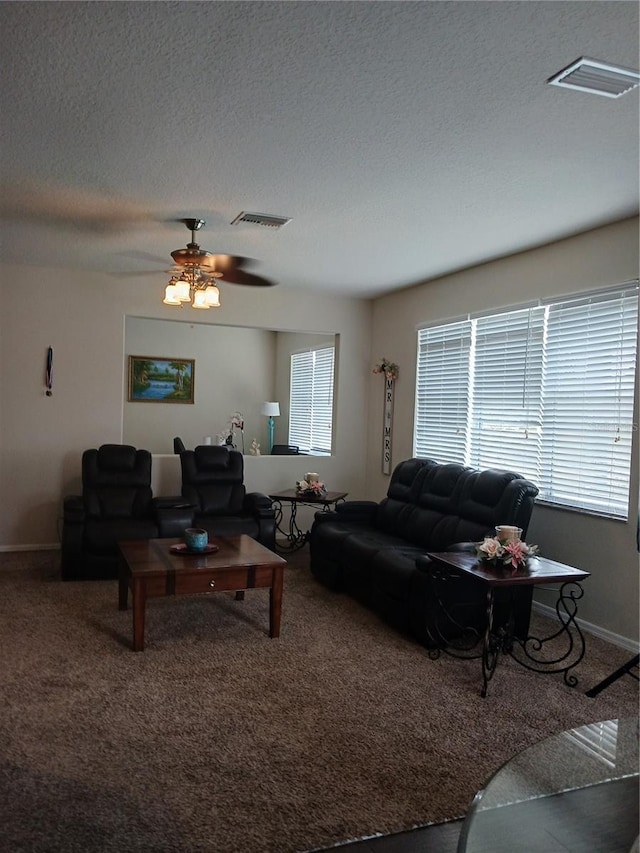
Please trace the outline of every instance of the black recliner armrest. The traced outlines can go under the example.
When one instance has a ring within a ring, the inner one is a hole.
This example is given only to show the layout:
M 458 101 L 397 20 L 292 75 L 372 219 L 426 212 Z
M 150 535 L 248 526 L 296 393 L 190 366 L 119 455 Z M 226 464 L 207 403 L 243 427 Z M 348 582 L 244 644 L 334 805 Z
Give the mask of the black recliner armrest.
M 185 529 L 194 526 L 194 521 L 195 507 L 184 502 L 178 505 L 155 505 L 156 522 L 158 527 L 159 534 L 159 538 L 177 538 L 183 536 Z
M 63 515 L 65 523 L 83 523 L 85 519 L 85 510 L 83 497 L 79 495 L 69 495 L 64 498 L 63 505 Z
M 244 500 L 244 510 L 261 518 L 275 518 L 275 512 L 272 501 L 266 494 L 256 492 L 246 493 Z
M 376 501 L 348 501 L 336 504 L 335 509 L 331 511 L 319 511 L 314 514 L 314 525 L 330 523 L 328 522 L 337 523 L 360 524 L 364 526 L 371 525 L 374 523 L 376 512 L 379 505 Z

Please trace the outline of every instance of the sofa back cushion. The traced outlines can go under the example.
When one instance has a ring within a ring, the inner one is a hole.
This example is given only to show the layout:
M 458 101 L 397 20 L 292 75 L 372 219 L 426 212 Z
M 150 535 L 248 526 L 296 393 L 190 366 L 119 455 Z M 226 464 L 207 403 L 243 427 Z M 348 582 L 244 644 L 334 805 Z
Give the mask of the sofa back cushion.
M 513 524 L 526 530 L 538 489 L 533 484 L 513 472 L 492 470 L 478 471 L 456 463 L 438 464 L 431 460 L 408 460 L 409 465 L 401 471 L 400 476 L 395 481 L 395 472 L 386 497 L 379 505 L 376 518 L 376 526 L 383 531 L 430 550 L 443 550 L 455 543 L 465 541 L 479 541 L 498 524 Z M 416 462 L 426 463 L 420 467 Z
M 183 451 L 180 455 L 182 475 L 182 494 L 186 501 L 196 507 L 198 512 L 208 515 L 228 515 L 239 514 L 243 508 L 245 489 L 243 481 L 243 455 L 237 451 L 218 446 L 209 446 L 201 445 L 190 451 Z
M 151 473 L 152 458 L 150 452 L 127 445 L 104 444 L 100 448 L 87 450 L 83 453 L 82 464 L 83 497 L 86 513 L 90 518 L 109 519 L 140 518 L 150 517 L 152 506 Z

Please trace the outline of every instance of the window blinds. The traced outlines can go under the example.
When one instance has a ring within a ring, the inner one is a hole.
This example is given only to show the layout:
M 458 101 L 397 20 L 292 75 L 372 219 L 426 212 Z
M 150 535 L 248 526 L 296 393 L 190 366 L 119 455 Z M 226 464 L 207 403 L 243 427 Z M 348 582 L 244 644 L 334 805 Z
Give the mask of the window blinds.
M 442 461 L 457 461 L 480 468 L 494 467 L 514 470 L 528 477 L 540 487 L 540 500 L 626 518 L 628 507 L 638 315 L 638 287 L 636 282 L 620 289 L 419 330 L 414 453 Z
M 289 443 L 298 446 L 301 452 L 330 455 L 332 446 L 333 393 L 334 365 L 334 346 L 291 354 L 290 385 Z

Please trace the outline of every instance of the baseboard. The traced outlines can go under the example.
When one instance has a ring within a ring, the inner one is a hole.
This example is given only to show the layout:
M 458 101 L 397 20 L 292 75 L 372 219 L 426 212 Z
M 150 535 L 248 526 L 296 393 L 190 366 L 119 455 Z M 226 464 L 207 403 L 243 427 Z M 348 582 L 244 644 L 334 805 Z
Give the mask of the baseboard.
M 637 642 L 607 630 L 599 626 L 581 619 L 576 619 L 580 629 L 621 648 L 636 653 L 640 652 L 640 647 Z M 558 617 L 555 608 L 534 601 L 532 609 L 537 612 L 552 619 L 557 620 Z
M 37 551 L 60 550 L 60 543 L 52 543 L 50 544 L 22 545 L 0 546 L 0 553 L 31 551 Z

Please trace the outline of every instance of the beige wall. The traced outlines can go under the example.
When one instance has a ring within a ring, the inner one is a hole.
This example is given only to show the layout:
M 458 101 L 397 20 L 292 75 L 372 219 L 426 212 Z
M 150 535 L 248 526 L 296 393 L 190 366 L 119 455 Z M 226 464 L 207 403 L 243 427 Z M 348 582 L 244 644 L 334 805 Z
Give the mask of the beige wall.
M 0 549 L 56 544 L 62 495 L 79 489 L 80 460 L 83 449 L 121 440 L 126 376 L 125 315 L 171 319 L 176 315 L 161 303 L 162 283 L 154 276 L 133 283 L 97 274 L 24 267 L 0 268 L 2 295 L 0 322 L 0 475 L 4 507 L 0 519 Z M 314 466 L 330 488 L 348 490 L 351 497 L 381 499 L 389 482 L 381 472 L 382 378 L 371 375 L 372 364 L 384 355 L 400 365 L 401 374 L 396 386 L 393 463 L 412 456 L 416 328 L 426 322 L 612 284 L 638 277 L 638 219 L 633 219 L 529 252 L 497 261 L 370 302 L 322 296 L 278 287 L 266 293 L 227 285 L 222 293 L 222 308 L 206 315 L 210 322 L 294 331 L 334 332 L 340 335 L 337 381 L 335 455 Z M 528 536 L 548 556 L 590 570 L 579 615 L 613 637 L 630 643 L 638 640 L 638 560 L 635 544 L 635 519 L 638 507 L 638 431 L 634 437 L 630 523 L 624 523 L 537 506 Z M 295 457 L 265 457 L 246 461 L 246 485 L 266 492 L 289 487 L 306 472 Z M 176 456 L 154 456 L 154 486 L 158 494 L 173 493 L 179 483 Z M 47 346 L 55 347 L 53 398 L 44 396 L 44 369 Z
M 80 489 L 80 461 L 83 450 L 107 442 L 121 442 L 127 370 L 125 354 L 125 316 L 175 319 L 175 309 L 162 305 L 162 282 L 155 276 L 132 282 L 102 274 L 26 267 L 1 268 L 2 310 L 0 317 L 0 475 L 4 508 L 0 518 L 0 549 L 57 544 L 62 496 Z M 316 468 L 331 489 L 346 488 L 356 497 L 362 497 L 365 455 L 364 426 L 360 413 L 366 409 L 368 387 L 365 378 L 368 370 L 371 305 L 364 301 L 312 295 L 277 287 L 265 292 L 229 285 L 221 290 L 222 308 L 205 313 L 208 322 L 289 331 L 334 332 L 340 335 L 343 358 L 337 385 L 335 455 Z M 247 465 L 247 487 L 274 490 L 291 487 L 308 469 L 302 461 L 285 457 L 262 457 Z M 160 483 L 163 495 L 175 485 L 174 457 L 154 457 L 154 481 Z M 44 375 L 47 346 L 54 347 L 54 396 L 45 397 Z
M 275 357 L 277 333 L 273 331 L 225 326 L 193 321 L 160 320 L 127 317 L 125 327 L 125 356 L 140 355 L 194 359 L 194 400 L 192 404 L 156 402 L 129 402 L 125 386 L 123 439 L 125 443 L 149 449 L 152 453 L 173 454 L 173 436 L 180 436 L 188 449 L 202 443 L 206 435 L 215 444 L 219 443 L 218 435 L 223 434 L 233 411 L 243 412 L 245 420 L 245 448 L 247 452 L 254 437 L 266 447 L 266 420 L 260 413 L 261 403 L 273 395 L 275 379 Z
M 425 323 L 457 317 L 482 310 L 526 303 L 532 300 L 584 291 L 638 278 L 638 219 L 631 219 L 531 251 L 480 266 L 375 300 L 371 340 L 375 341 L 374 361 L 383 356 L 400 365 L 400 377 L 395 387 L 393 463 L 412 456 L 417 329 Z M 638 592 L 640 569 L 635 537 L 638 502 L 639 431 L 634 432 L 631 490 L 630 521 L 625 523 L 558 509 L 535 507 L 528 535 L 529 541 L 539 544 L 543 555 L 590 571 L 579 616 L 617 635 L 638 641 Z M 382 377 L 370 376 L 371 395 L 368 442 L 368 493 L 378 496 L 385 492 L 388 479 L 381 474 Z M 636 401 L 635 425 L 639 421 Z M 636 393 L 639 386 L 636 368 Z

